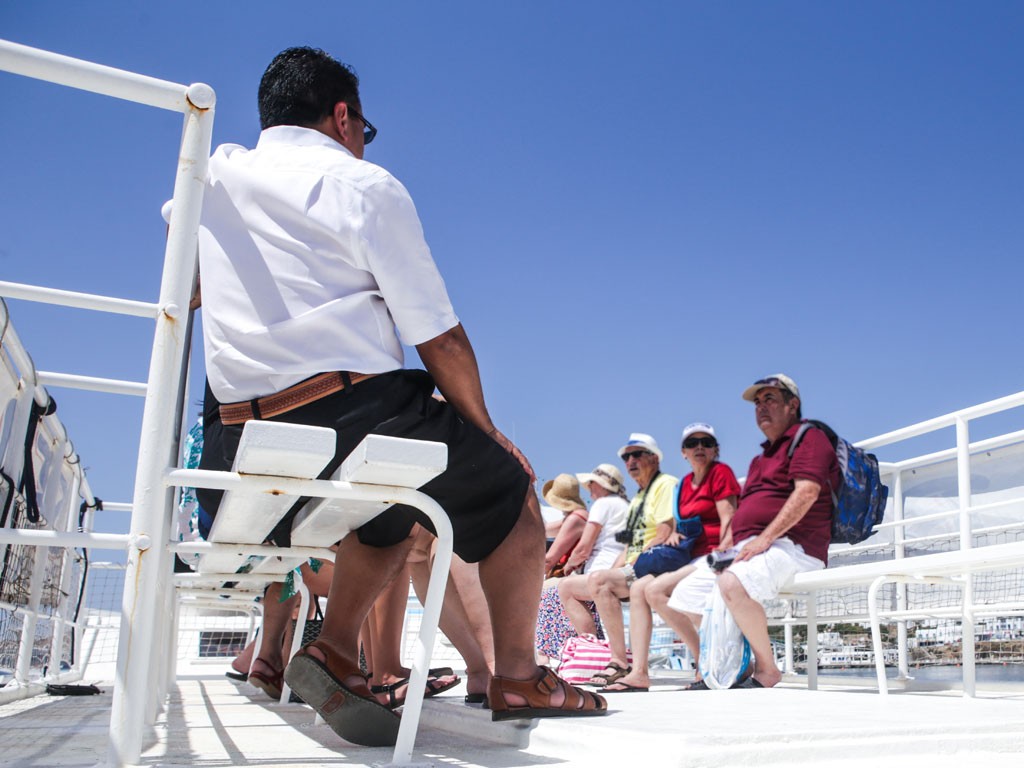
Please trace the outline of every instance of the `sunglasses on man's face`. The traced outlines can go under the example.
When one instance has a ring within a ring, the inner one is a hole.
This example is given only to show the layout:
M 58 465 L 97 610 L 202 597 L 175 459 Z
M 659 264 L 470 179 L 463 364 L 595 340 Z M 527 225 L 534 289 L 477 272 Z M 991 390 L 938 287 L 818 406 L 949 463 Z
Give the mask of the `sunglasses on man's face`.
M 629 452 L 622 454 L 622 458 L 624 462 L 628 462 L 630 459 L 634 458 L 639 459 L 647 455 L 651 455 L 649 451 L 636 450 L 636 451 Z
M 707 449 L 711 449 L 717 446 L 717 442 L 714 438 L 708 437 L 696 438 L 698 437 L 688 437 L 682 444 L 684 449 L 693 449 L 700 445 Z

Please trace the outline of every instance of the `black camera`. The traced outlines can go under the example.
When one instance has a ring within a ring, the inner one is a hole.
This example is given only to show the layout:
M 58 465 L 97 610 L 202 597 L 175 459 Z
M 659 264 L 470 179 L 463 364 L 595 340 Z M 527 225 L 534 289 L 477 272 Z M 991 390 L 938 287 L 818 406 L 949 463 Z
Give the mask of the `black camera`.
M 736 556 L 737 552 L 736 548 L 732 548 L 724 551 L 714 550 L 707 555 L 707 562 L 710 568 L 716 573 L 720 573 L 727 569 L 733 562 Z
M 632 541 L 632 532 L 628 529 L 623 529 L 615 533 L 615 540 L 620 543 L 625 544 L 630 544 Z

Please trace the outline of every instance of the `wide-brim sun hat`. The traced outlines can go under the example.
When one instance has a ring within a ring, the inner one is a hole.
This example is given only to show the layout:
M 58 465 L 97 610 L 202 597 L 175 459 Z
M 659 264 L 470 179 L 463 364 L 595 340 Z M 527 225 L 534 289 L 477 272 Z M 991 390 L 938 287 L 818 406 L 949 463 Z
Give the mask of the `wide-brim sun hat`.
M 777 373 L 764 377 L 745 389 L 742 395 L 743 399 L 752 402 L 760 389 L 772 387 L 788 391 L 799 399 L 800 395 L 797 385 L 793 379 L 786 375 L 781 373 Z
M 617 494 L 623 491 L 624 487 L 624 481 L 621 473 L 614 465 L 603 463 L 597 466 L 591 473 L 577 473 L 576 477 L 580 485 L 583 486 L 590 482 L 596 483 L 613 494 Z
M 710 424 L 703 422 L 695 422 L 688 425 L 683 429 L 681 441 L 685 441 L 690 435 L 697 433 L 704 433 L 717 440 L 717 436 L 713 428 Z
M 663 460 L 663 454 L 656 441 L 651 435 L 644 433 L 631 433 L 627 443 L 619 449 L 618 454 L 621 459 L 625 453 L 638 449 L 646 450 L 654 454 L 659 460 Z
M 576 509 L 586 509 L 586 504 L 581 500 L 579 482 L 574 475 L 563 473 L 545 483 L 542 490 L 542 494 L 547 503 L 563 512 L 570 512 Z

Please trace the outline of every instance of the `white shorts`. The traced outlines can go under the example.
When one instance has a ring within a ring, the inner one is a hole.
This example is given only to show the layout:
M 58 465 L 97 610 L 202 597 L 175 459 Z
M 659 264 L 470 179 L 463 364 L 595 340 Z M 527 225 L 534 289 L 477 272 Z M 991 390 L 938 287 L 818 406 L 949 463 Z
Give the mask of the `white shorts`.
M 798 573 L 824 569 L 825 563 L 806 554 L 800 546 L 784 537 L 777 540 L 764 552 L 748 560 L 733 563 L 727 570 L 737 577 L 751 598 L 762 604 L 776 597 L 784 586 Z M 717 576 L 703 558 L 696 565 L 697 570 L 684 579 L 675 587 L 667 606 L 676 611 L 694 614 L 702 614 Z M 755 537 L 751 537 L 735 545 L 739 550 Z

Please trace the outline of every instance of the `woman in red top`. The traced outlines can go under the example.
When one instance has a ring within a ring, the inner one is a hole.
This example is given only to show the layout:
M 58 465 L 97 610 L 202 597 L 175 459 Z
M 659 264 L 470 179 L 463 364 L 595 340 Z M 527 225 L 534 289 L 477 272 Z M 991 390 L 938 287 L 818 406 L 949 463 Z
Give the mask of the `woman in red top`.
M 731 468 L 718 460 L 720 449 L 713 427 L 699 422 L 687 426 L 682 433 L 682 454 L 693 471 L 682 479 L 676 491 L 675 513 L 680 520 L 697 516 L 701 518 L 705 530 L 693 548 L 694 560 L 704 557 L 713 549 L 727 549 L 732 546 L 731 524 L 741 489 Z M 700 640 L 697 629 L 685 615 L 667 608 L 667 602 L 676 584 L 695 569 L 692 564 L 677 570 L 659 575 L 647 585 L 641 601 L 631 596 L 630 615 L 630 643 L 633 653 L 632 671 L 616 682 L 601 689 L 602 693 L 645 691 L 650 687 L 648 663 L 652 625 L 652 610 L 656 610 L 684 641 L 696 659 Z M 676 544 L 681 534 L 673 533 L 665 544 Z

